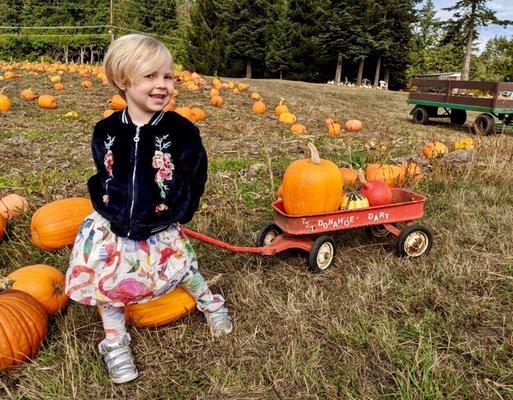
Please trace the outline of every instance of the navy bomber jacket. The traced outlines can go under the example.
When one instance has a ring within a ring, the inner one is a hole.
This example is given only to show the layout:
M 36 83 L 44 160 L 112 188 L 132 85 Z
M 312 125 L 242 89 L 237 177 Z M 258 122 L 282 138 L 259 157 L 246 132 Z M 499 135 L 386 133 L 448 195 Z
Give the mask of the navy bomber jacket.
M 111 222 L 111 229 L 114 234 L 134 240 L 143 240 L 177 222 L 184 223 L 190 221 L 198 207 L 200 198 L 203 194 L 207 176 L 207 155 L 202 143 L 198 128 L 188 120 L 175 112 L 157 112 L 147 124 L 140 126 L 133 125 L 126 108 L 123 112 L 116 112 L 97 123 L 94 129 L 92 143 L 92 152 L 97 171 L 88 181 L 88 188 L 94 209 Z

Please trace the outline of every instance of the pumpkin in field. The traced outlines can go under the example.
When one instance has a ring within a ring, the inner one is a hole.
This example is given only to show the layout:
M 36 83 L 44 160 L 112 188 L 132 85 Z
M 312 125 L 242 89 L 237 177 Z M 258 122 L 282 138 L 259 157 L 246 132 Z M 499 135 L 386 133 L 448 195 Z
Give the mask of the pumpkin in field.
M 10 194 L 5 196 L 0 199 L 0 214 L 7 219 L 11 219 L 16 217 L 20 214 L 18 213 L 27 211 L 28 207 L 27 202 L 24 197 L 16 194 Z
M 210 101 L 213 106 L 220 107 L 224 104 L 224 99 L 219 95 L 215 95 L 211 97 Z
M 345 130 L 349 132 L 356 132 L 360 131 L 363 127 L 363 123 L 361 121 L 357 120 L 348 120 L 345 124 Z
M 299 123 L 295 123 L 291 125 L 290 130 L 295 134 L 305 134 L 306 132 L 306 127 L 303 125 Z
M 55 75 L 50 78 L 50 81 L 55 84 L 56 83 L 60 83 L 61 81 L 61 77 L 59 75 Z
M 276 116 L 278 116 L 279 117 L 282 113 L 287 112 L 289 111 L 287 105 L 283 104 L 284 100 L 285 99 L 281 99 L 278 105 L 277 107 L 276 105 L 275 112 Z
M 454 145 L 455 150 L 471 150 L 475 148 L 475 142 L 473 138 L 469 137 L 463 139 L 461 139 L 455 142 Z
M 112 96 L 110 103 L 111 107 L 114 110 L 123 110 L 127 107 L 127 103 L 126 102 L 120 95 L 117 94 Z
M 55 109 L 59 106 L 55 97 L 51 95 L 41 95 L 38 99 L 38 106 L 43 109 Z
M 399 187 L 404 180 L 405 174 L 404 166 L 385 164 L 367 164 L 365 171 L 365 178 L 367 181 L 374 180 L 379 180 L 384 182 L 390 187 Z
M 259 100 L 261 99 L 261 95 L 257 92 L 253 92 L 250 97 L 251 97 L 251 99 L 255 100 Z
M 195 308 L 196 303 L 194 299 L 185 289 L 178 287 L 171 292 L 154 300 L 140 304 L 132 304 L 125 307 L 125 314 L 127 322 L 135 325 L 139 327 L 157 327 L 167 325 L 192 312 Z
M 219 90 L 215 88 L 212 88 L 209 93 L 210 97 L 212 97 L 218 95 L 219 95 Z
M 445 155 L 448 154 L 448 150 L 446 146 L 442 143 L 437 141 L 433 141 L 426 144 L 423 149 L 422 153 L 426 159 L 430 159 L 440 157 Z
M 293 215 L 298 215 L 317 214 L 335 211 L 339 209 L 342 197 L 342 177 L 338 168 L 333 162 L 320 158 L 317 149 L 313 143 L 309 143 L 308 146 L 310 150 L 311 154 L 310 158 L 302 159 L 294 161 L 288 166 L 284 174 L 282 192 L 283 203 L 286 213 Z
M 343 186 L 351 186 L 355 184 L 357 182 L 358 178 L 358 171 L 352 168 L 346 167 L 340 167 L 339 169 L 342 176 Z
M 93 83 L 92 82 L 88 80 L 83 80 L 81 84 L 82 88 L 88 89 L 92 87 L 93 85 Z
M 0 334 L 0 369 L 16 366 L 34 357 L 40 345 L 46 336 L 48 327 L 48 317 L 44 309 L 39 302 L 27 293 L 16 290 L 7 290 L 0 294 Z
M 296 120 L 296 119 L 295 115 L 289 112 L 284 112 L 279 115 L 279 121 L 282 123 L 287 124 L 291 124 L 295 122 Z
M 369 202 L 367 198 L 361 193 L 354 192 L 343 196 L 340 207 L 343 210 L 349 210 L 369 207 Z
M 54 267 L 42 264 L 37 264 L 19 268 L 6 277 L 14 282 L 12 284 L 12 289 L 19 290 L 27 293 L 39 301 L 49 316 L 53 315 L 63 309 L 66 305 L 69 298 L 64 292 L 65 278 L 63 273 Z
M 404 165 L 405 174 L 405 180 L 404 184 L 415 183 L 419 182 L 422 179 L 423 175 L 422 171 L 419 165 L 413 162 L 409 162 Z
M 252 112 L 258 114 L 265 114 L 267 110 L 267 106 L 260 100 L 254 103 L 252 107 Z
M 189 121 L 194 122 L 194 117 L 189 107 L 177 107 L 175 110 L 175 112 L 188 119 Z
M 57 91 L 63 91 L 65 88 L 63 84 L 59 82 L 60 83 L 55 83 L 54 85 L 54 89 Z
M 0 216 L 0 241 L 3 240 L 7 226 L 7 222 L 6 218 L 1 215 Z
M 37 247 L 43 250 L 49 251 L 73 244 L 77 233 L 80 226 L 85 217 L 91 213 L 93 209 L 90 199 L 84 198 L 70 198 L 51 202 L 41 207 L 33 214 L 31 222 L 31 232 L 32 240 Z
M 0 93 L 0 112 L 8 111 L 10 109 L 11 105 L 10 100 L 7 96 Z
M 339 136 L 341 133 L 341 125 L 330 118 L 326 118 L 325 123 L 327 128 L 327 132 L 329 136 Z
M 168 103 L 164 106 L 163 111 L 165 112 L 175 110 L 176 106 L 176 100 L 173 98 L 171 98 Z
M 24 100 L 29 101 L 31 101 L 38 97 L 37 96 L 31 89 L 25 89 L 20 93 L 20 97 Z
M 193 117 L 193 119 L 195 122 L 200 121 L 204 121 L 206 118 L 206 114 L 204 110 L 198 107 L 192 107 L 190 110 Z

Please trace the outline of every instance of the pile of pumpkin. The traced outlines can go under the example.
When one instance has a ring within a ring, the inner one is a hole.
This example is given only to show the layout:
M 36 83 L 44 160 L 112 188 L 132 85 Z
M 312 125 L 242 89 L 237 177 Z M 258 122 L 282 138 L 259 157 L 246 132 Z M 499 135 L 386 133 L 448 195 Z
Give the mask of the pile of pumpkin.
M 291 215 L 309 215 L 327 213 L 345 209 L 353 209 L 376 206 L 382 206 L 392 203 L 393 199 L 392 188 L 408 181 L 417 181 L 422 177 L 420 167 L 414 164 L 410 164 L 406 166 L 373 164 L 367 165 L 365 173 L 346 167 L 340 168 L 330 160 L 321 159 L 314 144 L 310 142 L 308 146 L 310 150 L 310 158 L 297 160 L 291 163 L 285 171 L 282 184 L 278 190 L 278 195 L 282 198 L 285 212 Z M 358 185 L 358 179 L 361 185 L 358 190 L 344 195 L 344 188 Z
M 64 292 L 65 276 L 59 269 L 48 265 L 38 264 L 19 268 L 0 280 L 0 326 L 4 329 L 0 329 L 0 369 L 16 366 L 34 357 L 47 334 L 49 318 L 63 311 L 70 299 Z M 37 209 L 31 220 L 31 237 L 35 246 L 46 251 L 51 251 L 73 244 L 81 223 L 92 210 L 91 200 L 84 198 L 69 198 L 48 203 Z M 140 327 L 153 327 L 166 325 L 195 310 L 195 301 L 183 288 L 178 288 L 159 298 L 143 304 L 133 304 L 125 308 L 127 322 Z M 0 240 L 4 237 L 8 219 L 13 220 L 22 212 L 27 211 L 27 203 L 22 196 L 11 194 L 0 199 Z

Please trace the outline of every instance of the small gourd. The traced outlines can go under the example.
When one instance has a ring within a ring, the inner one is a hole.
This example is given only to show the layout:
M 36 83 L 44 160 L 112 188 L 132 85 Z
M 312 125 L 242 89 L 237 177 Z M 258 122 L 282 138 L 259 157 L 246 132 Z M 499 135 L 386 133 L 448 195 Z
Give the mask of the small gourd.
M 343 196 L 341 206 L 341 210 L 348 210 L 364 208 L 369 207 L 369 203 L 367 198 L 360 193 L 354 192 Z

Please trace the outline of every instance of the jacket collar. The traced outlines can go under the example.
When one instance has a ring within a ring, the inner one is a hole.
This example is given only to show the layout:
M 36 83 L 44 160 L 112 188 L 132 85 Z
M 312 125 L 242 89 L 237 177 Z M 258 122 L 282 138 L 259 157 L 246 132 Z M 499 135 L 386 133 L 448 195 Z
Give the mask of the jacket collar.
M 162 111 L 158 112 L 157 111 L 146 125 L 151 125 L 155 126 L 156 125 L 161 121 L 164 116 L 165 113 Z M 121 116 L 121 121 L 126 124 L 133 124 L 128 112 L 127 113 L 127 108 L 125 108 L 122 113 Z

